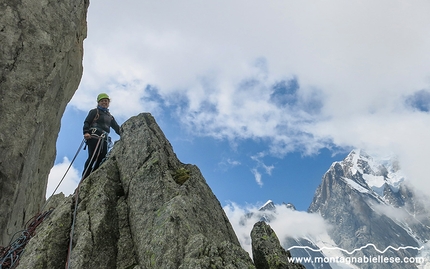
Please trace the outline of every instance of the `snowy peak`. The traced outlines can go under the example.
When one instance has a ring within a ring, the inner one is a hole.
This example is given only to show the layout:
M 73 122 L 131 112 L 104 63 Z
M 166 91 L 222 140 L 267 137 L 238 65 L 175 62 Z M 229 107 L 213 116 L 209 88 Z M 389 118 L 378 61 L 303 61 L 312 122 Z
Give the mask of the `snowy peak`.
M 276 210 L 276 206 L 273 202 L 272 200 L 268 200 L 264 205 L 259 208 L 259 211 L 274 211 Z M 283 202 L 282 205 L 291 210 L 296 210 L 295 206 L 291 203 L 287 203 Z
M 394 192 L 398 192 L 400 185 L 404 181 L 404 177 L 399 165 L 397 158 L 392 156 L 376 158 L 372 157 L 363 150 L 355 149 L 341 162 L 339 163 L 343 168 L 345 176 L 344 179 L 347 184 L 352 188 L 357 190 L 362 193 L 367 192 L 374 192 L 383 198 L 384 192 L 387 188 L 387 186 Z
M 295 211 L 296 209 L 294 205 L 295 204 L 289 203 L 287 203 L 283 202 L 282 205 L 283 205 L 289 209 Z
M 268 210 L 270 211 L 274 211 L 276 207 L 275 206 L 275 205 L 272 200 L 268 200 L 262 207 L 260 207 L 259 211 L 264 211 Z
M 348 251 L 361 249 L 351 255 L 356 257 L 363 255 L 381 255 L 405 257 L 415 257 L 417 253 L 416 249 L 430 239 L 430 217 L 427 199 L 415 194 L 415 190 L 409 188 L 396 158 L 391 156 L 385 157 L 379 157 L 371 156 L 362 150 L 354 150 L 342 161 L 334 163 L 324 176 L 320 185 L 317 189 L 313 200 L 308 210 L 311 213 L 319 213 L 333 228 L 328 231 L 330 237 L 338 247 Z M 396 250 L 388 250 L 383 254 L 369 248 L 360 248 L 369 244 L 373 244 L 381 250 L 390 246 L 394 248 L 407 246 L 408 248 Z M 401 269 L 406 268 L 401 264 L 378 264 L 378 269 L 383 268 L 391 269 L 396 268 Z M 418 268 L 413 265 L 407 268 Z M 377 267 L 359 267 L 361 268 L 375 268 Z

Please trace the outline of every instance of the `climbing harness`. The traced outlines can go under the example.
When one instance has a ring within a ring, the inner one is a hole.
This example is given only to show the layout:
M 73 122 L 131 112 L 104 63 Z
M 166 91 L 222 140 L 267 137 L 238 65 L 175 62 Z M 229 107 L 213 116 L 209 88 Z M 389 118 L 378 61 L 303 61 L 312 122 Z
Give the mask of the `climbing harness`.
M 111 137 L 107 136 L 107 153 L 105 157 L 101 160 L 100 165 L 101 165 L 108 159 L 109 159 L 111 151 L 114 145 L 114 141 L 113 143 Z
M 24 253 L 25 247 L 31 238 L 35 235 L 35 231 L 38 226 L 42 223 L 44 219 L 50 215 L 54 209 L 52 208 L 47 211 L 43 213 L 39 213 L 27 222 L 25 226 L 25 229 L 14 234 L 11 240 L 9 245 L 5 247 L 0 247 L 0 269 L 11 269 L 15 268 L 19 264 L 19 260 L 23 253 Z M 18 238 L 14 240 L 12 239 L 19 234 Z
M 70 238 L 68 251 L 65 269 L 69 269 L 70 264 L 70 260 L 73 242 L 73 238 L 75 225 L 77 210 L 79 197 L 79 193 L 80 185 L 84 178 L 82 177 L 79 183 L 75 192 L 75 197 L 74 195 L 75 201 L 73 215 L 72 224 L 70 234 Z M 97 138 L 98 138 L 98 140 L 93 154 L 91 157 L 89 164 L 86 168 L 83 174 L 85 176 L 90 166 L 92 171 L 92 165 L 94 165 L 93 161 L 96 154 L 97 152 L 97 156 L 96 159 L 99 159 L 98 158 L 103 146 L 104 140 L 107 135 L 105 132 L 100 136 L 96 135 L 93 131 L 92 137 Z

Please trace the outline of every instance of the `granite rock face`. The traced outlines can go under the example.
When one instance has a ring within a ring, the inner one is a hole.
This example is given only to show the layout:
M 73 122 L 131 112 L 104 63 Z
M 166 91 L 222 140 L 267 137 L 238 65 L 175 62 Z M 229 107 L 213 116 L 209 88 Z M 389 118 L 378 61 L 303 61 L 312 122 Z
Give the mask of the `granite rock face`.
M 78 87 L 82 75 L 83 41 L 86 36 L 86 17 L 89 0 L 65 1 L 39 0 L 3 0 L 0 6 L 0 129 L 0 205 L 0 245 L 8 244 L 11 236 L 17 231 L 22 229 L 26 221 L 36 214 L 44 201 L 48 174 L 54 162 L 56 142 L 64 109 Z
M 108 160 L 81 183 L 79 190 L 79 200 L 76 221 L 73 234 L 73 246 L 70 257 L 69 268 L 85 268 L 98 269 L 119 268 L 123 269 L 170 268 L 188 269 L 192 268 L 247 269 L 255 268 L 250 256 L 241 246 L 227 217 L 220 204 L 196 166 L 181 163 L 176 156 L 170 144 L 150 114 L 145 113 L 131 118 L 123 124 L 123 134 L 120 141 L 116 142 Z M 36 235 L 29 243 L 18 268 L 49 268 L 65 268 L 74 200 L 71 196 L 63 199 L 57 199 L 56 208 L 51 215 L 39 228 Z
M 291 256 L 290 252 L 285 250 L 281 245 L 278 238 L 275 233 L 270 226 L 263 221 L 255 223 L 251 233 L 253 258 L 256 268 L 257 269 L 306 269 L 303 265 L 289 261 L 289 259 Z

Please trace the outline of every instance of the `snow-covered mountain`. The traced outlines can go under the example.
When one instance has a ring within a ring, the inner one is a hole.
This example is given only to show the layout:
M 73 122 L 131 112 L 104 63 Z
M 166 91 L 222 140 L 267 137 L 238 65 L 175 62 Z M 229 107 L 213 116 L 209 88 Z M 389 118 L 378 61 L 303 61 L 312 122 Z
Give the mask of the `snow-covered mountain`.
M 312 257 L 313 262 L 317 256 L 329 262 L 320 263 L 310 262 L 305 264 L 307 268 L 430 268 L 430 205 L 427 198 L 417 194 L 418 192 L 409 187 L 407 181 L 400 168 L 398 161 L 394 158 L 375 159 L 361 150 L 354 150 L 342 161 L 333 163 L 323 177 L 320 185 L 316 191 L 308 212 L 314 214 L 318 214 L 330 225 L 326 233 L 315 236 L 306 236 L 282 239 L 284 248 L 289 249 L 293 257 Z M 269 200 L 260 210 L 258 214 L 263 219 L 269 222 L 276 218 L 276 206 Z M 323 249 L 320 251 L 312 251 L 312 249 Z
M 323 177 L 322 182 L 316 191 L 313 201 L 308 209 L 309 213 L 318 213 L 333 227 L 328 232 L 331 238 L 337 247 L 344 249 L 345 256 L 358 258 L 371 257 L 379 257 L 398 258 L 401 262 L 373 262 L 359 264 L 359 268 L 418 268 L 419 264 L 402 262 L 407 259 L 417 257 L 418 251 L 430 238 L 430 218 L 428 202 L 418 195 L 409 187 L 401 170 L 398 162 L 395 158 L 377 159 L 373 158 L 361 150 L 353 150 L 343 161 L 334 163 Z M 356 251 L 350 255 L 345 251 Z M 368 246 L 359 250 L 362 246 Z

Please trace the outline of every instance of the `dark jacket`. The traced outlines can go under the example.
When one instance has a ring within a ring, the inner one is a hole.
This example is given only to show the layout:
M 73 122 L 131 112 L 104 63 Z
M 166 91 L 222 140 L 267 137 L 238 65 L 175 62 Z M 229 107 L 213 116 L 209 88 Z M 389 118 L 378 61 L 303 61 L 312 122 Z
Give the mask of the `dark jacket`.
M 97 108 L 94 109 L 90 110 L 84 122 L 83 130 L 83 134 L 88 133 L 92 134 L 91 133 L 91 128 L 97 128 L 97 130 L 102 132 L 103 131 L 109 133 L 110 131 L 111 126 L 117 134 L 120 135 L 120 127 L 113 116 L 109 113 Z

